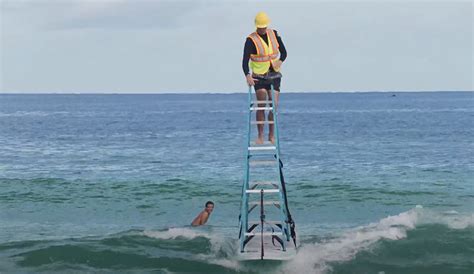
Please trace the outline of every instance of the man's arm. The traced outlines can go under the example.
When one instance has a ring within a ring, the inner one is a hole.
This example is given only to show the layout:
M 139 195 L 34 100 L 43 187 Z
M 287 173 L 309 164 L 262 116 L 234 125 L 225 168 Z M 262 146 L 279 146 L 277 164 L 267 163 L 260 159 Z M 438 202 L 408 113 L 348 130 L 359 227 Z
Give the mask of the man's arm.
M 276 34 L 277 41 L 279 45 L 280 57 L 280 59 L 283 63 L 287 57 L 287 53 L 286 48 L 282 40 L 281 35 L 280 37 L 277 31 L 275 31 L 275 36 Z
M 201 220 L 202 212 L 192 221 L 191 225 L 193 226 L 197 226 L 201 225 Z
M 245 75 L 248 75 L 250 72 L 249 65 L 250 55 L 256 53 L 256 48 L 254 44 L 251 39 L 252 38 L 247 38 L 245 43 L 243 55 L 242 64 L 242 68 Z
M 281 38 L 276 30 L 274 30 L 274 33 L 276 37 L 277 41 L 279 45 L 279 51 L 280 53 L 279 60 L 272 61 L 272 66 L 274 70 L 279 71 L 283 62 L 286 58 L 287 56 L 287 52 L 285 47 Z
M 202 211 L 201 221 L 201 225 L 204 225 L 207 221 L 209 217 L 209 213 L 205 211 L 203 213 Z
M 191 224 L 193 226 L 197 226 L 204 225 L 207 221 L 209 217 L 209 214 L 205 211 L 203 211 L 195 218 Z
M 256 54 L 257 50 L 255 45 L 252 40 L 248 37 L 245 44 L 242 62 L 242 68 L 244 72 L 248 86 L 254 86 L 256 81 L 258 80 L 254 79 L 250 73 L 249 65 L 250 55 L 252 54 Z

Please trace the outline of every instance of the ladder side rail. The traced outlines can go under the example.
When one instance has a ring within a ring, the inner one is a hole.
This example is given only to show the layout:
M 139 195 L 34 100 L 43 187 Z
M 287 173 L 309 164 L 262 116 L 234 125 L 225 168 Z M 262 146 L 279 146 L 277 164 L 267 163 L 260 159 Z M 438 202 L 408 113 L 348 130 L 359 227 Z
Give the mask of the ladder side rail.
M 284 232 L 288 230 L 287 225 L 287 221 L 286 223 L 287 218 L 285 206 L 282 188 L 280 183 L 279 189 L 280 189 L 279 195 L 280 203 L 280 208 L 281 214 L 280 212 L 281 230 L 282 240 L 285 238 L 289 239 L 288 238 L 286 234 L 289 234 Z M 285 242 L 284 240 L 282 245 L 283 251 L 286 251 L 286 240 Z
M 264 192 L 263 188 L 260 192 L 260 213 L 261 237 L 260 236 L 261 244 L 261 260 L 265 259 L 264 258 L 264 237 L 264 225 L 265 219 L 264 204 L 263 199 L 264 201 Z
M 250 155 L 249 151 L 250 150 L 246 149 L 246 156 L 245 154 L 246 162 L 246 171 L 243 185 L 242 189 L 241 210 L 241 229 L 240 248 L 240 252 L 244 252 L 244 244 L 247 237 L 245 234 L 248 230 L 248 193 L 245 192 L 249 187 L 249 181 L 250 177 L 249 170 L 249 161 Z M 251 113 L 250 108 L 252 104 L 252 88 L 253 87 L 249 86 L 248 95 L 248 104 L 249 108 L 247 120 L 247 148 L 250 146 L 251 128 Z
M 252 104 L 252 88 L 253 87 L 249 86 L 248 95 L 248 102 L 249 108 L 247 121 L 247 141 L 246 148 L 247 146 L 246 153 L 246 172 L 245 185 L 245 189 L 246 191 L 249 187 L 249 170 L 250 152 L 247 147 L 250 147 L 251 140 L 250 142 L 251 136 L 251 119 L 252 111 L 250 111 L 250 107 Z
M 291 224 L 295 224 L 293 223 L 291 215 L 289 211 L 287 198 L 286 183 L 284 179 L 283 170 L 282 171 L 283 165 L 280 161 L 279 165 L 280 167 L 279 169 L 280 183 L 282 199 L 284 204 L 283 207 L 285 210 L 285 221 L 286 233 L 287 241 L 291 240 L 290 239 L 290 234 L 293 230 L 292 229 Z
M 275 104 L 275 96 L 274 98 L 275 93 L 274 88 L 272 83 L 271 86 L 271 90 L 272 104 L 272 108 L 274 124 L 275 142 L 275 143 L 277 150 L 277 154 L 279 158 L 280 150 L 279 138 L 278 123 L 278 117 L 277 108 Z
M 274 127 L 275 138 L 276 152 L 276 158 L 277 162 L 276 167 L 276 171 L 279 176 L 280 173 L 280 152 L 279 139 L 278 122 L 278 118 L 277 107 L 275 104 L 275 93 L 274 88 L 272 83 L 271 86 L 272 108 L 273 113 Z M 286 204 L 284 200 L 282 184 L 280 175 L 279 178 L 279 187 L 280 191 L 279 195 L 280 201 L 280 205 L 282 228 L 282 238 L 289 238 L 287 225 L 287 213 Z M 283 251 L 286 251 L 286 241 L 283 241 L 283 246 L 282 244 Z

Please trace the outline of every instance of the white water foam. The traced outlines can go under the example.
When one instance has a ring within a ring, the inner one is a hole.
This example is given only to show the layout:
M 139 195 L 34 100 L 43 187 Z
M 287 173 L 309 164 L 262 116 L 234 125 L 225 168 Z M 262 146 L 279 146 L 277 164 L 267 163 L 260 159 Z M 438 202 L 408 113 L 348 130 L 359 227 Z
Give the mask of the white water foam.
M 430 211 L 419 205 L 412 209 L 394 216 L 389 216 L 382 219 L 378 222 L 346 231 L 339 236 L 335 238 L 312 244 L 303 245 L 299 250 L 295 258 L 287 264 L 282 267 L 281 273 L 326 273 L 331 269 L 328 263 L 346 261 L 351 260 L 358 252 L 369 249 L 374 246 L 373 244 L 382 239 L 398 240 L 406 238 L 407 231 L 416 228 L 416 226 L 424 224 L 443 224 L 453 229 L 464 229 L 470 226 L 474 226 L 474 214 L 466 215 L 461 215 L 456 212 L 446 212 L 442 213 Z
M 178 227 L 176 228 L 171 228 L 162 231 L 148 230 L 143 231 L 143 235 L 147 237 L 159 239 L 175 239 L 179 237 L 182 237 L 188 239 L 193 239 L 199 237 L 205 237 L 211 240 L 211 236 L 209 232 L 202 230 L 183 227 Z
M 465 229 L 469 227 L 474 227 L 474 213 L 466 214 L 461 214 L 454 210 L 443 212 L 436 212 L 427 210 L 423 210 L 423 214 L 419 220 L 417 224 L 441 224 L 446 226 L 452 229 Z
M 66 111 L 56 111 L 52 112 L 40 111 L 17 111 L 15 112 L 8 113 L 4 112 L 0 112 L 0 117 L 15 117 L 34 116 L 43 117 L 47 116 L 56 115 L 67 115 L 70 113 Z
M 294 259 L 284 264 L 278 269 L 272 269 L 272 273 L 327 273 L 331 268 L 329 263 L 347 261 L 353 259 L 358 252 L 371 249 L 375 243 L 383 239 L 398 240 L 406 238 L 408 231 L 425 224 L 440 224 L 445 225 L 452 229 L 465 229 L 469 227 L 474 227 L 474 214 L 460 214 L 456 211 L 434 212 L 419 205 L 412 209 L 393 216 L 388 216 L 374 223 L 346 230 L 332 238 L 315 243 L 305 244 L 299 247 L 298 253 Z M 209 239 L 211 244 L 211 252 L 207 254 L 198 254 L 194 256 L 196 260 L 219 265 L 238 271 L 253 270 L 232 257 L 237 253 L 237 240 L 227 238 L 212 231 L 193 228 L 181 227 L 183 228 L 173 228 L 163 231 L 144 231 L 143 235 L 154 238 L 163 239 L 173 239 L 180 237 L 191 239 L 198 237 L 205 237 Z M 260 269 L 263 274 L 266 269 Z
M 234 246 L 236 246 L 236 240 L 230 240 L 219 234 L 214 231 L 206 230 L 206 227 L 202 228 L 179 227 L 175 228 L 171 228 L 163 231 L 144 230 L 142 235 L 152 238 L 169 240 L 181 237 L 188 239 L 193 239 L 199 237 L 204 237 L 210 240 L 211 248 L 211 252 L 208 254 L 198 254 L 194 255 L 194 259 L 204 262 L 219 265 L 236 270 L 240 268 L 238 261 L 232 259 L 234 252 Z

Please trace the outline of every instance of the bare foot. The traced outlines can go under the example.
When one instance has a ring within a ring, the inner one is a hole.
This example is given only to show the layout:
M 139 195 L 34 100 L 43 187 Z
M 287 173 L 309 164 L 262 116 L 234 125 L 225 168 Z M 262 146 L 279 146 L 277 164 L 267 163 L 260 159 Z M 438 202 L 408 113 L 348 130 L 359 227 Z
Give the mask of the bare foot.
M 264 138 L 262 137 L 258 137 L 255 142 L 255 144 L 260 145 L 264 143 Z
M 275 139 L 272 135 L 270 138 L 269 136 L 269 141 L 273 144 L 275 144 Z

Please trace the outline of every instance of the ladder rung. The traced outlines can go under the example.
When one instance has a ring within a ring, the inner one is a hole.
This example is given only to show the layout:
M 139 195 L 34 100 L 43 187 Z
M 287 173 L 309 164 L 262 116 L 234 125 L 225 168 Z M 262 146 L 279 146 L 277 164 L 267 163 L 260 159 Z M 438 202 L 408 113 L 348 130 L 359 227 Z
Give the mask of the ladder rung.
M 251 121 L 251 124 L 255 125 L 256 124 L 274 124 L 274 121 L 268 121 L 264 120 L 266 121 Z
M 266 205 L 279 205 L 279 201 L 263 201 L 263 204 Z M 262 203 L 259 201 L 251 201 L 253 202 L 248 202 L 249 205 L 259 205 Z
M 281 221 L 264 221 L 264 223 L 276 225 L 274 224 L 280 224 L 283 222 Z M 261 224 L 261 221 L 248 221 L 249 226 L 250 225 L 257 224 L 257 225 Z
M 275 150 L 276 148 L 276 146 L 251 146 L 247 148 L 249 149 L 247 150 L 252 151 L 256 151 L 271 150 Z
M 252 111 L 259 110 L 273 110 L 273 108 L 271 107 L 250 107 L 251 112 Z
M 269 185 L 274 186 L 277 190 L 278 188 L 278 183 L 276 182 L 256 182 L 252 184 L 251 184 L 249 188 L 251 189 L 255 189 L 258 186 Z
M 255 101 L 251 101 L 252 106 L 253 105 L 258 104 L 272 104 L 272 101 L 270 100 L 259 100 Z
M 277 163 L 277 161 L 275 160 L 252 160 L 248 162 L 250 163 L 249 164 L 253 166 L 260 165 L 273 165 Z
M 279 189 L 263 189 L 263 192 L 266 193 L 278 193 L 279 191 Z M 249 189 L 251 190 L 246 190 L 246 193 L 260 193 L 262 189 Z
M 264 146 L 275 145 L 269 141 L 265 141 L 261 144 L 257 144 L 256 142 L 251 142 L 250 145 L 253 146 Z
M 279 183 L 276 181 L 256 181 L 254 182 L 250 182 L 254 185 L 275 185 Z
M 269 236 L 276 235 L 274 236 L 282 235 L 282 232 L 263 232 L 263 236 Z M 248 236 L 257 236 L 262 235 L 262 232 L 249 232 L 251 233 L 246 233 L 243 235 Z
M 253 209 L 254 209 L 258 206 L 257 205 L 253 205 L 248 211 L 248 213 L 251 213 Z
M 262 160 L 266 159 L 274 161 L 275 157 L 275 152 L 273 151 L 261 151 L 261 153 L 254 153 L 247 155 L 249 156 L 249 160 Z

